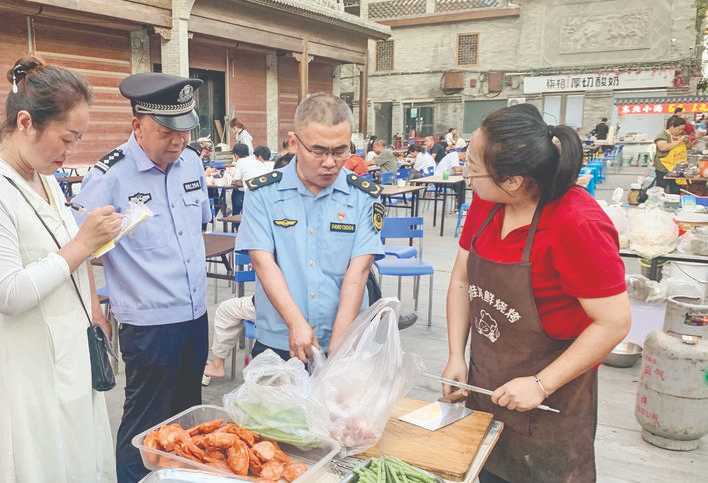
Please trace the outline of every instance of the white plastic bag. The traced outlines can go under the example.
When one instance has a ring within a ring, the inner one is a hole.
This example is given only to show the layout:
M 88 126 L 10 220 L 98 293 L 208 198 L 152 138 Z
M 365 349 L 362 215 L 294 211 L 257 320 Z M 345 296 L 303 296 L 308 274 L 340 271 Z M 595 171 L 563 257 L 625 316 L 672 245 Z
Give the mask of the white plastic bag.
M 649 198 L 643 209 L 634 210 L 630 212 L 629 221 L 629 234 L 630 248 L 644 258 L 653 258 L 673 252 L 676 248 L 678 236 L 678 227 L 674 221 L 672 214 L 664 211 L 661 207 L 661 201 L 663 194 L 663 188 L 654 187 L 649 189 L 647 193 Z
M 357 317 L 352 323 L 342 343 L 334 355 L 325 362 L 316 364 L 313 376 L 313 396 L 325 406 L 330 419 L 329 424 L 330 434 L 343 448 L 343 456 L 360 453 L 375 445 L 382 435 L 394 405 L 408 392 L 421 368 L 420 361 L 411 354 L 403 353 L 398 326 L 400 303 L 396 298 L 382 298 Z
M 613 223 L 618 233 L 620 242 L 620 248 L 627 248 L 629 245 L 629 241 L 627 236 L 629 229 L 629 222 L 626 210 L 622 205 L 622 201 L 624 196 L 624 191 L 621 187 L 617 187 L 613 193 L 612 199 L 613 203 L 608 206 L 601 205 L 606 213 Z
M 255 357 L 243 372 L 245 382 L 234 391 L 224 395 L 224 407 L 238 424 L 268 438 L 304 449 L 319 447 L 324 439 L 328 439 L 328 421 L 325 408 L 312 398 L 312 386 L 310 377 L 301 361 L 293 358 L 286 362 L 270 349 Z
M 631 274 L 626 276 L 627 291 L 631 299 L 640 301 L 646 303 L 659 303 L 666 300 L 667 284 L 657 282 L 647 278 L 642 275 L 635 274 Z

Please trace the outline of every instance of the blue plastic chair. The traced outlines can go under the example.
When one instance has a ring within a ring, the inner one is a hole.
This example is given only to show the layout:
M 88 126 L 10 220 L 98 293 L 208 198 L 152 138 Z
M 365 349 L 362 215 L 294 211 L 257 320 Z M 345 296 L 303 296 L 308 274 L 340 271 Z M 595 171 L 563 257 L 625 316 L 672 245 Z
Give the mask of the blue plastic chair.
M 385 244 L 386 239 L 406 239 L 415 238 L 410 236 L 411 232 L 411 226 L 407 218 L 386 217 L 380 234 L 382 240 Z M 398 246 L 384 245 L 385 254 L 401 259 L 410 258 L 415 258 L 418 252 L 417 248 L 413 246 L 403 245 Z
M 234 265 L 234 281 L 237 285 L 237 297 L 244 297 L 244 287 L 245 283 L 256 282 L 256 273 L 251 264 L 250 256 L 246 254 L 235 252 Z M 239 346 L 246 349 L 246 354 L 244 360 L 244 365 L 247 365 L 250 360 L 250 353 L 255 342 L 255 322 L 250 320 L 242 320 L 242 325 L 243 329 Z M 236 347 L 233 348 L 231 361 L 231 380 L 235 379 L 236 365 Z
M 407 258 L 403 259 L 390 256 L 375 262 L 377 268 L 379 273 L 379 282 L 382 286 L 382 276 L 394 276 L 398 277 L 398 298 L 401 299 L 401 289 L 402 277 L 414 277 L 414 289 L 415 311 L 418 309 L 420 281 L 421 276 L 430 276 L 428 307 L 428 328 L 432 323 L 432 302 L 434 279 L 434 268 L 432 264 L 426 263 L 422 260 L 422 251 L 423 253 L 422 240 L 424 235 L 423 228 L 424 223 L 422 217 L 411 217 L 407 218 L 384 218 L 384 224 L 395 225 L 400 224 L 401 233 L 405 232 L 404 238 L 415 238 L 419 240 L 419 248 L 417 258 Z
M 381 172 L 381 183 L 379 184 L 386 185 L 391 185 L 395 183 L 396 179 L 396 173 L 388 172 Z
M 455 237 L 459 236 L 460 231 L 463 221 L 466 216 L 470 206 L 470 202 L 464 202 L 458 209 L 456 225 L 455 232 Z
M 402 167 L 398 169 L 398 179 L 402 179 L 406 180 L 410 179 L 411 173 L 411 168 L 406 168 Z
M 584 167 L 580 171 L 580 176 L 590 176 L 590 180 L 587 186 L 585 187 L 590 194 L 594 197 L 596 188 L 596 180 L 592 168 Z

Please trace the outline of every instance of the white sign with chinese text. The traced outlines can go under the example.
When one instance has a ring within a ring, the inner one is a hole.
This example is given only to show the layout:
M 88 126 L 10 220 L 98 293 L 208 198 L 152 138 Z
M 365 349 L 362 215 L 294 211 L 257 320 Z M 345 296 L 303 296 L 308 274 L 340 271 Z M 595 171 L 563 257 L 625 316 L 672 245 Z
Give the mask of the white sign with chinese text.
M 583 91 L 660 88 L 664 88 L 673 86 L 675 71 L 671 70 L 663 70 L 661 71 L 649 71 L 614 73 L 580 74 L 574 74 L 550 76 L 528 77 L 524 78 L 524 85 L 523 90 L 524 94 Z

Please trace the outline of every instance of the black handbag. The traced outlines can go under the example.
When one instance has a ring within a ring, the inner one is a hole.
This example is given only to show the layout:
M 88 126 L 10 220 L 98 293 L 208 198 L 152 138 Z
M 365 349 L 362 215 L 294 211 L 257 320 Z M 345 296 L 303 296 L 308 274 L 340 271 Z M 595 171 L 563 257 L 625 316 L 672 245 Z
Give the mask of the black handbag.
M 116 383 L 115 376 L 109 358 L 110 346 L 106 335 L 100 327 L 94 324 L 87 310 L 73 275 L 69 275 L 71 279 L 82 308 L 89 322 L 89 326 L 87 330 L 87 336 L 90 359 L 92 378 L 92 386 L 95 391 L 107 391 L 115 387 Z M 61 249 L 61 245 L 45 222 L 25 195 L 15 183 L 13 180 L 5 176 L 9 183 L 16 188 L 31 208 L 44 227 L 51 237 L 58 249 Z

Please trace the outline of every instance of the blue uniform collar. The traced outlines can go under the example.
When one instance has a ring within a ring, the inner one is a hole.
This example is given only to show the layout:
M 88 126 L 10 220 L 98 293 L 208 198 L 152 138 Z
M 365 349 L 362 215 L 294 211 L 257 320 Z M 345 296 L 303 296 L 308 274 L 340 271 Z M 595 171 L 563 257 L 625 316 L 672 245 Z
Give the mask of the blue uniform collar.
M 148 171 L 153 168 L 160 170 L 155 163 L 151 160 L 149 158 L 137 141 L 134 132 L 132 132 L 129 139 L 126 147 L 130 158 L 134 160 L 137 168 L 141 172 Z M 180 162 L 182 158 L 182 153 L 179 158 L 173 163 L 176 164 Z
M 296 169 L 297 160 L 295 157 L 282 169 L 283 175 L 281 180 L 278 184 L 279 191 L 296 189 L 300 195 L 305 195 L 314 196 L 304 185 L 297 174 Z M 350 193 L 350 187 L 347 181 L 347 172 L 343 169 L 341 169 L 334 183 L 321 191 L 316 197 L 319 198 L 330 194 L 335 190 L 345 193 Z

